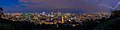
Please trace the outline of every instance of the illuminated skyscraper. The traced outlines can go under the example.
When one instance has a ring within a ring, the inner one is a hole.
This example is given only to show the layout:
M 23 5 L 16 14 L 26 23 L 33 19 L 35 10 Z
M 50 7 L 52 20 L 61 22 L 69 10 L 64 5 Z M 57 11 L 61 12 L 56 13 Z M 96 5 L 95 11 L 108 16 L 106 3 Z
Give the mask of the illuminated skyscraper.
M 62 25 L 64 22 L 64 16 L 62 16 Z

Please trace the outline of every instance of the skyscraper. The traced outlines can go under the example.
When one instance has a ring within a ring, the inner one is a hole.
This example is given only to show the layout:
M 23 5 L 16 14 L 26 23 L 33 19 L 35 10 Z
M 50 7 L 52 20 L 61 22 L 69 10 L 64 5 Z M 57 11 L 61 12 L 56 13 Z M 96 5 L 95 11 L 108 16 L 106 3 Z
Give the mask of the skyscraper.
M 64 16 L 62 16 L 62 25 L 64 22 Z

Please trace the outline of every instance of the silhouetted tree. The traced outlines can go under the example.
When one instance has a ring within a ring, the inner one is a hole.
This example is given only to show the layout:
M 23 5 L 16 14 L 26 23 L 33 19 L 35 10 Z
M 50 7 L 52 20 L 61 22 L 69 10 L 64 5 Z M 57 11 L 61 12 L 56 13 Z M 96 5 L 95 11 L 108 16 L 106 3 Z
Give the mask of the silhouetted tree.
M 0 7 L 0 19 L 3 15 L 3 8 Z

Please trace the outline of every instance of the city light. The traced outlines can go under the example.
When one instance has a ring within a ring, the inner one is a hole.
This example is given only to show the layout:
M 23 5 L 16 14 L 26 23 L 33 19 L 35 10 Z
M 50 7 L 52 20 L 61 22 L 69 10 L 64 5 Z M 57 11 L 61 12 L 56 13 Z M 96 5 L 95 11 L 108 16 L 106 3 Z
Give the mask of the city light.
M 96 20 L 97 19 L 101 19 L 103 17 L 109 18 L 110 14 L 105 13 L 91 14 L 81 14 L 77 15 L 79 14 L 75 14 L 71 13 L 73 14 L 69 13 L 62 13 L 58 12 L 60 13 L 55 13 L 51 12 L 51 14 L 47 13 L 47 14 L 44 12 L 41 13 L 43 14 L 35 13 L 24 13 L 26 14 L 20 13 L 5 13 L 5 15 L 4 19 L 10 19 L 14 21 L 25 21 L 30 20 L 28 22 L 40 24 L 42 23 L 51 24 L 55 24 L 58 22 L 63 24 L 64 23 L 67 21 L 71 21 L 70 22 L 74 20 L 76 22 L 78 22 L 86 21 L 86 19 L 90 19 L 89 20 L 91 19 Z M 21 15 L 20 16 L 20 14 L 21 14 Z M 81 20 L 82 20 L 83 21 L 81 21 Z M 55 23 L 55 22 L 56 22 L 56 23 Z

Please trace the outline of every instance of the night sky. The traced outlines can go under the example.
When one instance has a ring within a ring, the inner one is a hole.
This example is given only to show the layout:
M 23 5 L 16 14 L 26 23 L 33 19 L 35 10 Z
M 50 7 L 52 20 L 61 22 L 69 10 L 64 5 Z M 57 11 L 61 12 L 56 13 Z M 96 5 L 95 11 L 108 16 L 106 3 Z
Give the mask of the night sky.
M 101 13 L 105 12 L 109 13 L 112 9 L 113 8 L 118 4 L 119 1 L 120 3 L 120 0 L 0 0 L 0 7 L 4 8 L 4 12 L 9 13 L 13 13 L 17 12 L 24 13 L 39 13 L 44 11 L 45 12 L 49 12 L 47 13 L 52 12 L 59 12 L 57 11 L 68 13 Z M 54 8 L 66 8 L 61 10 L 55 9 Z M 74 8 L 76 9 L 67 10 L 64 9 L 70 9 L 70 8 Z M 120 9 L 120 6 L 119 6 L 115 9 Z M 49 8 L 53 8 L 53 9 L 51 9 Z M 48 9 L 50 9 L 50 10 L 46 10 Z

